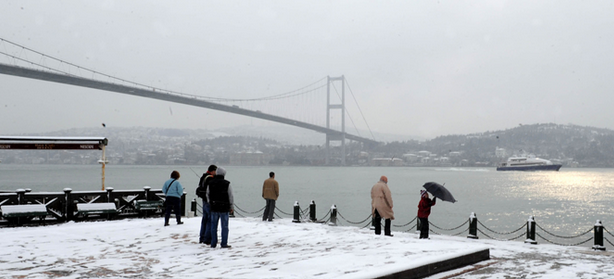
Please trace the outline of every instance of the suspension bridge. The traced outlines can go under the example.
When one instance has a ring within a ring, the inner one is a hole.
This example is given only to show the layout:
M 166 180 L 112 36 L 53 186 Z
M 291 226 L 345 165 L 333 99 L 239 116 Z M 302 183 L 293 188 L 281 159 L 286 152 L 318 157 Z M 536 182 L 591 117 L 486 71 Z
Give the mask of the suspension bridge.
M 327 77 L 296 90 L 266 97 L 247 99 L 233 99 L 201 96 L 174 91 L 127 80 L 77 65 L 55 57 L 50 56 L 22 45 L 0 38 L 0 59 L 0 74 L 22 77 L 101 90 L 216 110 L 285 124 L 326 134 L 326 165 L 330 164 L 331 158 L 331 142 L 339 142 L 341 147 L 340 154 L 340 163 L 345 166 L 345 155 L 346 139 L 369 145 L 378 144 L 373 135 L 355 98 L 353 98 L 371 137 L 362 137 L 346 106 L 346 88 L 352 93 L 345 77 Z M 346 115 L 350 119 L 358 135 L 346 132 Z M 326 113 L 326 117 L 323 122 L 320 116 Z M 326 103 L 321 100 L 325 95 Z M 279 108 L 287 108 L 281 112 Z M 283 100 L 284 104 L 279 104 Z

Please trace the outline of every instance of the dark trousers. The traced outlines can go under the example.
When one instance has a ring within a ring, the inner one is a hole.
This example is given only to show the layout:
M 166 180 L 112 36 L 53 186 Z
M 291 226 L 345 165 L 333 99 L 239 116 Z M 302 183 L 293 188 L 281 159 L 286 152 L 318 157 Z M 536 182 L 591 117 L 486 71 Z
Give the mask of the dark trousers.
M 166 198 L 165 219 L 165 224 L 169 224 L 169 219 L 171 214 L 171 210 L 173 210 L 175 214 L 177 222 L 178 223 L 182 222 L 181 221 L 181 198 L 168 196 Z
M 376 235 L 380 235 L 381 233 L 381 221 L 382 217 L 379 214 L 377 210 L 375 210 L 374 224 L 375 232 Z M 391 219 L 385 219 L 385 223 L 384 230 L 385 235 L 391 235 Z
M 267 220 L 268 218 L 268 221 L 272 221 L 274 215 L 275 205 L 276 201 L 272 199 L 264 199 L 266 200 L 266 204 L 265 209 L 263 215 L 263 221 Z
M 420 239 L 427 238 L 429 237 L 429 223 L 428 218 L 419 218 L 420 222 Z

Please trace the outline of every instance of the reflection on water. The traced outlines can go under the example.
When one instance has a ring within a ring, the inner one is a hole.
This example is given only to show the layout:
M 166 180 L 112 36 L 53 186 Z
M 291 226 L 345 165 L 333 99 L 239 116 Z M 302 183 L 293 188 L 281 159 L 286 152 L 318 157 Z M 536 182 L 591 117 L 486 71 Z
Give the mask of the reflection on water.
M 343 216 L 352 221 L 364 220 L 370 213 L 370 189 L 382 174 L 388 176 L 394 202 L 395 220 L 393 224 L 405 224 L 416 216 L 420 190 L 423 184 L 430 181 L 444 183 L 458 201 L 454 204 L 439 201 L 432 211 L 430 221 L 441 227 L 452 228 L 466 221 L 471 212 L 475 212 L 479 220 L 490 228 L 504 232 L 514 230 L 525 223 L 529 216 L 535 216 L 536 222 L 546 229 L 554 231 L 562 235 L 572 235 L 585 231 L 594 225 L 596 220 L 602 220 L 605 227 L 614 227 L 614 169 L 562 169 L 558 172 L 500 172 L 486 168 L 416 168 L 394 167 L 297 167 L 268 166 L 264 167 L 225 166 L 228 172 L 227 177 L 233 187 L 237 204 L 246 211 L 256 211 L 265 205 L 261 197 L 262 182 L 268 177 L 268 172 L 275 171 L 281 194 L 276 206 L 291 214 L 293 202 L 298 201 L 302 208 L 306 208 L 311 200 L 315 201 L 318 210 L 317 217 L 323 217 L 334 203 Z M 0 190 L 14 190 L 18 188 L 30 188 L 34 191 L 60 191 L 67 186 L 76 190 L 101 189 L 101 166 L 47 165 L 12 165 L 0 164 Z M 181 173 L 180 181 L 186 190 L 189 200 L 194 199 L 194 191 L 200 175 L 206 170 L 206 166 L 126 166 L 106 165 L 106 186 L 118 189 L 139 189 L 146 185 L 159 189 L 175 168 Z M 292 217 L 280 214 L 284 218 Z M 396 228 L 403 231 L 408 228 Z

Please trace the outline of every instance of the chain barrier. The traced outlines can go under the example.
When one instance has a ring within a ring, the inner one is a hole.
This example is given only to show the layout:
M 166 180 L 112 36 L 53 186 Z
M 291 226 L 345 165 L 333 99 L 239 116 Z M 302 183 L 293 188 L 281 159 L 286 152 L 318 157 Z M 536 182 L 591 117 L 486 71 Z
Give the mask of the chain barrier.
M 417 229 L 417 224 L 415 224 L 405 232 L 410 232 L 415 229 Z
M 556 235 L 547 231 L 539 225 L 540 224 L 535 223 L 538 228 L 539 228 L 548 234 L 555 237 L 567 239 L 575 238 L 583 236 L 589 233 L 594 229 L 592 228 L 585 232 L 575 236 L 564 236 Z
M 481 233 L 483 235 L 490 239 L 495 239 L 496 241 L 496 238 L 494 238 L 485 233 L 479 228 L 477 228 L 477 231 Z
M 611 241 L 606 238 L 604 238 L 606 242 L 607 242 L 612 246 L 614 246 L 614 244 L 611 242 L 609 242 Z
M 478 224 L 480 225 L 489 231 L 493 233 L 503 235 L 507 235 L 515 233 L 526 227 L 526 223 L 524 224 L 519 228 L 511 232 L 497 232 L 493 230 L 492 230 L 487 227 L 482 223 L 478 220 Z
M 470 220 L 466 220 L 464 223 L 454 228 L 448 229 L 441 228 L 435 225 L 431 222 L 429 220 L 429 224 L 436 228 L 440 230 L 449 231 L 450 231 L 458 229 L 464 225 L 466 225 L 469 221 Z
M 322 219 L 318 220 L 318 222 L 328 222 L 330 219 L 329 215 L 331 214 L 332 210 L 329 210 L 327 213 Z M 329 217 L 328 219 L 326 218 Z
M 608 228 L 603 227 L 604 230 L 613 237 L 614 237 L 614 234 L 613 234 L 606 229 Z
M 348 220 L 338 211 L 337 213 L 341 218 L 342 219 L 351 224 L 355 224 L 355 225 L 364 223 L 365 222 L 372 218 L 372 214 L 370 214 L 367 218 L 362 221 L 358 222 L 353 222 Z
M 415 218 L 413 219 L 407 223 L 403 225 L 392 225 L 395 227 L 404 227 L 409 225 L 417 219 L 417 217 L 413 217 Z
M 293 214 L 287 213 L 283 211 L 276 206 L 276 208 L 275 206 L 276 212 L 281 212 L 281 213 L 286 215 L 293 216 Z M 299 209 L 300 211 L 300 206 Z M 263 209 L 264 211 L 264 208 Z
M 453 236 L 457 236 L 464 233 L 469 231 L 469 230 L 468 226 L 465 230 L 460 232 L 456 234 L 451 235 Z
M 372 221 L 369 221 L 367 224 L 360 228 L 363 229 L 369 227 L 372 225 Z
M 245 217 L 245 216 L 241 214 L 237 211 L 234 211 L 234 214 L 236 214 L 240 216 L 241 217 Z
M 586 243 L 594 239 L 594 237 L 590 237 L 590 238 L 584 241 L 574 244 L 567 244 L 557 243 L 549 240 L 545 238 L 538 233 L 536 233 L 537 236 L 546 241 L 552 244 L 563 246 L 578 246 Z
M 264 211 L 264 210 L 266 206 L 257 211 L 253 212 L 249 212 L 242 209 L 236 204 L 234 204 L 234 207 L 240 211 L 246 214 L 256 214 L 261 212 Z

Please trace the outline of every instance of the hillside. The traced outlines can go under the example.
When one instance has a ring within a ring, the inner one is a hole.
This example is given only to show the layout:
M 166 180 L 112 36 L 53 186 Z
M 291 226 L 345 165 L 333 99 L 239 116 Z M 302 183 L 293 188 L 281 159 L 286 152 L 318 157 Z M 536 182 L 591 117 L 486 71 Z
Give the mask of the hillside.
M 494 166 L 513 154 L 532 153 L 539 157 L 561 162 L 564 166 L 593 167 L 614 167 L 614 130 L 572 125 L 542 124 L 519 125 L 511 129 L 464 135 L 448 135 L 422 141 L 415 140 L 387 142 L 374 147 L 364 146 L 358 143 L 348 143 L 346 150 L 347 165 L 379 165 L 373 163 L 375 158 L 398 158 L 394 165 L 427 166 L 449 165 L 454 166 Z M 134 127 L 128 128 L 84 129 L 73 129 L 44 134 L 50 136 L 106 136 L 109 140 L 107 156 L 113 164 L 173 164 L 230 163 L 232 153 L 265 153 L 267 164 L 306 165 L 322 165 L 324 156 L 324 139 L 320 145 L 294 145 L 271 139 L 280 137 L 274 134 L 269 136 L 265 131 L 259 131 L 259 135 L 236 135 L 228 130 L 218 131 Z M 91 151 L 54 151 L 0 150 L 0 160 L 4 163 L 46 163 L 95 164 L 100 156 L 99 152 Z M 333 157 L 341 158 L 340 148 L 335 147 Z

